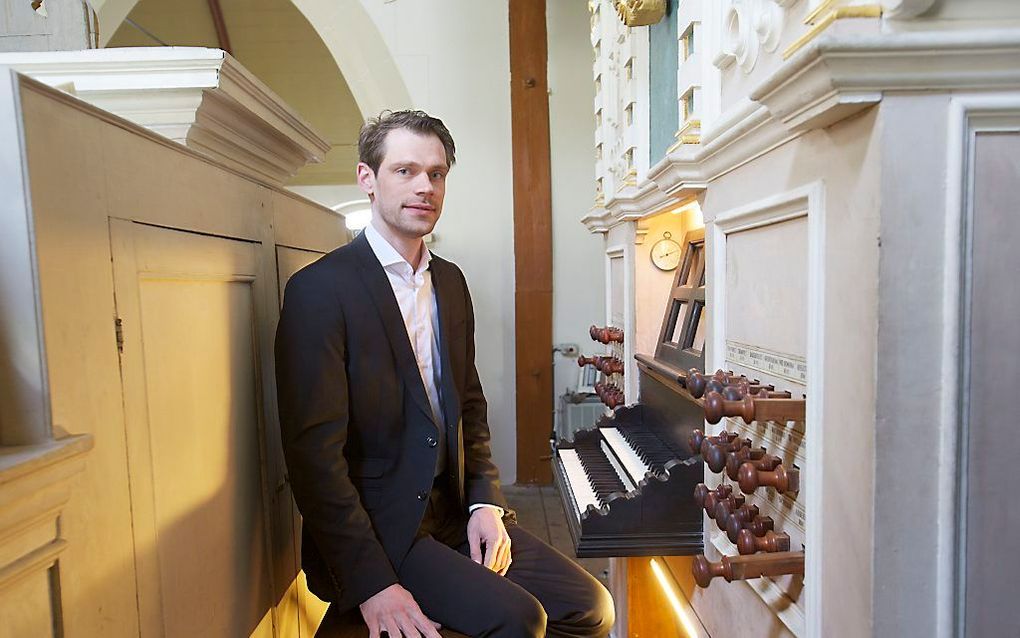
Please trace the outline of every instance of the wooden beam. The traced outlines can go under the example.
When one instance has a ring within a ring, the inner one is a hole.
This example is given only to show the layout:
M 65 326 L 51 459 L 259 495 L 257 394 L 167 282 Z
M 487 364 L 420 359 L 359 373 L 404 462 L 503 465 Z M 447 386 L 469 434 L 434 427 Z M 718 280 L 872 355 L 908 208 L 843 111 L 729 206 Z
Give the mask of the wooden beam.
M 207 0 L 217 36 L 219 47 L 231 55 L 233 55 L 228 33 L 223 14 L 219 0 Z
M 553 427 L 552 328 L 552 223 L 549 112 L 547 78 L 546 0 L 509 0 L 509 26 L 514 215 L 517 437 L 517 479 L 519 483 L 551 484 L 549 437 Z

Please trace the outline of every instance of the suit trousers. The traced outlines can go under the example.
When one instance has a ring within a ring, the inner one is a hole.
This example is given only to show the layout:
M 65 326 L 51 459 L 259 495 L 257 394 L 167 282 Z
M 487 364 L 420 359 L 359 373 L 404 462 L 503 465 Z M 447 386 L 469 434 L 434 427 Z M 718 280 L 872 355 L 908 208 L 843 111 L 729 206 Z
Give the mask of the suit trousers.
M 511 516 L 503 517 L 511 542 L 511 565 L 506 575 L 502 576 L 471 560 L 466 532 L 467 515 L 454 505 L 444 489 L 437 487 L 432 490 L 420 530 L 398 573 L 400 584 L 410 592 L 428 617 L 446 627 L 467 635 L 518 638 L 549 636 L 580 637 L 603 637 L 608 635 L 615 618 L 613 599 L 602 584 L 571 560 L 516 524 Z

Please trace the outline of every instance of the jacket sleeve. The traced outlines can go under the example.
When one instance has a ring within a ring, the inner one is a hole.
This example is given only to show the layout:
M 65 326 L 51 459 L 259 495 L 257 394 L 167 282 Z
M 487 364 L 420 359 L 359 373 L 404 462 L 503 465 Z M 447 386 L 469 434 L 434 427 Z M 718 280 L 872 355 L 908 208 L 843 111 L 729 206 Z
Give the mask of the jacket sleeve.
M 505 510 L 509 509 L 500 488 L 498 469 L 492 461 L 490 446 L 491 435 L 487 419 L 487 405 L 475 364 L 475 342 L 474 335 L 475 323 L 471 299 L 464 275 L 460 272 L 466 309 L 466 355 L 465 364 L 466 376 L 461 408 L 464 444 L 465 494 L 468 506 L 479 504 L 489 504 L 499 506 Z
M 398 580 L 348 474 L 348 465 L 343 453 L 348 431 L 348 382 L 346 372 L 345 326 L 342 309 L 330 281 L 315 278 L 316 273 L 307 269 L 294 275 L 287 286 L 276 337 L 275 354 L 280 423 L 285 459 L 293 493 L 303 521 L 338 587 L 348 592 L 360 603 Z

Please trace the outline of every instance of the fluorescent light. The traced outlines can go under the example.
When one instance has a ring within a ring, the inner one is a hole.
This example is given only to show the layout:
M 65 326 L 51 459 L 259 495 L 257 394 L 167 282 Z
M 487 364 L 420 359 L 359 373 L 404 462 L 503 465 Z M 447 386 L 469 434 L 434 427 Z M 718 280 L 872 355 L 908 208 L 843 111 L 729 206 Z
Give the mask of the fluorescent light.
M 656 558 L 650 560 L 651 567 L 657 578 L 661 587 L 669 600 L 685 632 L 689 638 L 698 638 L 700 635 L 683 604 L 681 602 L 674 589 L 673 585 Z

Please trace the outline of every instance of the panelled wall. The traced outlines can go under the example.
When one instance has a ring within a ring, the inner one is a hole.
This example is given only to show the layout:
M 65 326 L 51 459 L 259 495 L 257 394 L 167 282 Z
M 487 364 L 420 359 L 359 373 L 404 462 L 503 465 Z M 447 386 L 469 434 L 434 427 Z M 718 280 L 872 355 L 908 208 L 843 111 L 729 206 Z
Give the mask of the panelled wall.
M 292 502 L 279 445 L 272 348 L 283 287 L 291 273 L 347 240 L 342 221 L 332 211 L 234 172 L 143 129 L 32 81 L 20 80 L 20 102 L 38 248 L 39 273 L 54 422 L 74 432 L 92 434 L 96 443 L 76 492 L 59 520 L 69 546 L 59 560 L 53 623 L 64 636 L 311 636 L 324 609 L 299 580 L 299 520 Z

